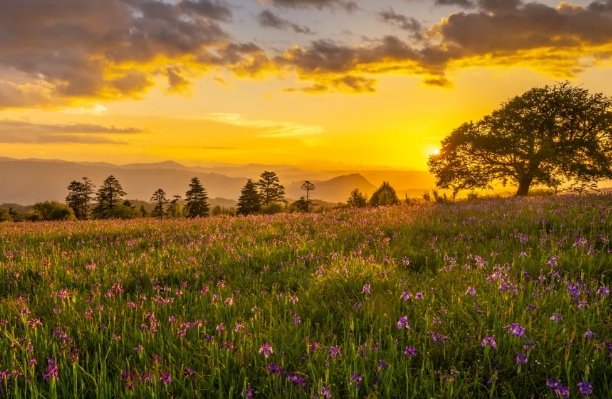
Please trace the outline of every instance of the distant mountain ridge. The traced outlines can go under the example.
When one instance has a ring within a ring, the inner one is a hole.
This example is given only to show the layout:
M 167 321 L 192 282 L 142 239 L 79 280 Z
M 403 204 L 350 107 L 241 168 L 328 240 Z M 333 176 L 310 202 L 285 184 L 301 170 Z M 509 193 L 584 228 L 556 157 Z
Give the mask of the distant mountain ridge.
M 311 193 L 311 198 L 331 202 L 345 202 L 353 188 L 358 188 L 369 195 L 377 188 L 363 174 L 351 172 L 320 172 L 303 170 L 291 166 L 257 165 L 250 165 L 231 167 L 189 167 L 173 161 L 154 163 L 139 163 L 124 165 L 117 165 L 101 162 L 78 162 L 34 159 L 18 160 L 0 156 L 0 203 L 12 203 L 27 205 L 46 200 L 53 200 L 63 202 L 67 194 L 67 187 L 70 182 L 86 176 L 98 187 L 105 178 L 112 174 L 117 178 L 128 195 L 126 198 L 148 201 L 155 190 L 162 188 L 170 198 L 176 194 L 184 196 L 192 177 L 199 177 L 210 198 L 237 200 L 241 190 L 248 178 L 257 179 L 263 170 L 271 170 L 277 172 L 289 198 L 298 198 L 306 193 L 300 189 L 304 180 L 309 180 L 316 185 L 315 191 Z M 229 175 L 220 172 L 233 173 Z

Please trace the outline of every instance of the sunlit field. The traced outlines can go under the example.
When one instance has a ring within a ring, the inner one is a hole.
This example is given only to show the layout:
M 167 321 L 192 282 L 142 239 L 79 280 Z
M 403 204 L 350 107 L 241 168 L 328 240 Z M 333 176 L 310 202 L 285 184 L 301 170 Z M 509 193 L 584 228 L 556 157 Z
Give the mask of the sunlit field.
M 326 213 L 162 221 L 152 220 L 0 224 L 0 395 L 17 398 L 120 397 L 318 398 L 520 398 L 612 397 L 612 314 L 610 292 L 612 272 L 612 196 L 564 197 L 478 200 L 453 204 L 405 206 L 360 210 L 339 210 Z

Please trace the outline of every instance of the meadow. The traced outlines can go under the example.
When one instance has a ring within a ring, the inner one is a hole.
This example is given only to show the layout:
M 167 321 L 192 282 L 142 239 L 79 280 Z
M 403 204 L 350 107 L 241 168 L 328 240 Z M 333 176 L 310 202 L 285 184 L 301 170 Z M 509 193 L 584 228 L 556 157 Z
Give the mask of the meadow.
M 16 223 L 0 223 L 0 396 L 16 398 L 149 398 L 153 397 L 222 398 L 612 398 L 612 314 L 610 292 L 612 272 L 612 195 L 472 200 L 455 203 L 338 210 L 322 213 L 197 219 Z

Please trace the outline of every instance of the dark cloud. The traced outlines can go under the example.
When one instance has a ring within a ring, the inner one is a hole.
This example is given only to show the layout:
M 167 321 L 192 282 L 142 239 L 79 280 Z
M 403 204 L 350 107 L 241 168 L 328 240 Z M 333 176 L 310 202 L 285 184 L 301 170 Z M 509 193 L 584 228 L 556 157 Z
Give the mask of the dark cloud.
M 193 0 L 187 0 L 180 3 L 180 5 L 182 10 L 189 11 L 206 18 L 219 21 L 228 22 L 232 20 L 232 12 L 228 3 L 224 1 L 202 0 L 195 1 Z
M 256 18 L 260 26 L 269 28 L 280 29 L 284 29 L 291 28 L 295 33 L 306 34 L 314 34 L 309 28 L 305 26 L 301 26 L 288 20 L 282 18 L 278 16 L 269 10 L 264 10 L 256 16 Z
M 166 68 L 174 66 L 174 61 L 189 59 L 215 49 L 221 49 L 231 43 L 231 37 L 219 25 L 220 21 L 226 22 L 232 19 L 231 7 L 223 0 L 180 0 L 170 3 L 160 0 L 0 0 L 0 107 L 7 108 L 58 105 L 66 104 L 77 98 L 109 98 L 136 97 L 152 86 L 154 74 L 162 74 L 168 77 L 171 90 L 177 91 L 187 85 L 180 80 L 174 68 L 168 73 Z M 170 64 L 160 68 L 159 61 Z M 207 65 L 196 66 L 205 70 Z
M 37 124 L 23 121 L 5 120 L 0 120 L 0 143 L 8 144 L 29 143 L 47 144 L 54 143 L 93 144 L 127 144 L 126 141 L 109 138 L 99 135 L 130 135 L 143 133 L 143 130 L 135 128 L 118 128 L 114 126 L 108 127 L 99 125 L 89 124 L 56 125 L 48 124 Z
M 434 3 L 439 6 L 458 6 L 464 8 L 474 8 L 475 4 L 470 0 L 435 0 Z
M 168 80 L 168 91 L 171 93 L 180 93 L 184 92 L 190 88 L 192 84 L 188 79 L 184 77 L 184 73 L 183 69 L 177 66 L 169 66 L 166 71 Z
M 382 21 L 392 23 L 399 27 L 401 29 L 406 31 L 410 33 L 411 37 L 416 40 L 422 40 L 422 31 L 423 29 L 421 23 L 413 17 L 408 17 L 397 13 L 391 8 L 387 9 L 389 10 L 382 11 L 378 13 L 378 16 Z
M 344 9 L 348 12 L 353 12 L 360 9 L 354 1 L 344 0 L 270 0 L 266 2 L 278 8 L 295 9 L 300 9 L 313 8 L 321 10 L 325 8 L 333 9 L 338 8 Z

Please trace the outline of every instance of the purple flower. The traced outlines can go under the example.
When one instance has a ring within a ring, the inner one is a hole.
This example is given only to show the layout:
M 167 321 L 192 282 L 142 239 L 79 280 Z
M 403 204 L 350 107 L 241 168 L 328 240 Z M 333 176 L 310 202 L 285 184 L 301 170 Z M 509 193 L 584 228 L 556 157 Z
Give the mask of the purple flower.
M 596 337 L 596 334 L 589 330 L 588 330 L 582 335 L 585 337 L 589 339 L 594 339 L 592 338 Z
M 265 358 L 267 358 L 271 355 L 270 354 L 274 353 L 271 345 L 267 343 L 264 343 L 259 350 L 260 355 L 261 354 L 263 353 Z
M 416 349 L 413 347 L 406 347 L 404 352 L 404 356 L 410 356 L 414 358 L 417 356 Z
M 419 300 L 423 299 L 423 293 L 419 292 L 418 291 L 415 295 L 415 299 Z
M 475 296 L 476 295 L 476 291 L 473 287 L 469 286 L 471 287 L 468 287 L 466 293 L 472 296 Z
M 525 353 L 521 353 L 517 355 L 516 360 L 516 364 L 519 365 L 526 364 L 528 361 L 527 355 Z
M 253 399 L 253 396 L 255 392 L 255 389 L 253 388 L 246 388 L 243 393 L 243 397 L 245 397 L 248 399 Z
M 555 321 L 553 322 L 558 322 L 563 320 L 563 316 L 561 314 L 557 313 L 553 313 L 551 317 L 550 316 L 550 320 Z
M 332 397 L 329 387 L 322 387 L 321 391 L 321 395 L 326 399 L 331 399 Z
M 362 293 L 370 294 L 371 289 L 370 284 L 365 284 L 362 289 Z
M 399 297 L 402 299 L 406 301 L 408 301 L 410 298 L 410 293 L 408 292 L 402 292 L 401 296 Z
M 592 386 L 591 382 L 583 381 L 576 384 L 580 391 L 582 397 L 588 397 L 592 396 L 593 388 L 592 390 Z
M 508 328 L 508 333 L 513 335 L 516 337 L 525 337 L 525 329 L 518 324 L 517 323 L 513 323 L 508 326 L 505 327 Z
M 397 323 L 398 330 L 399 329 L 401 329 L 405 328 L 408 330 L 412 329 L 411 328 L 408 322 L 408 320 L 407 316 L 402 316 Z
M 496 341 L 495 343 L 494 337 L 487 337 L 481 342 L 481 346 L 484 347 L 488 346 L 489 344 L 492 348 L 496 348 L 497 346 Z
M 356 372 L 354 372 L 351 377 L 351 381 L 350 381 L 349 385 L 351 385 L 354 383 L 357 390 L 361 389 L 360 388 L 361 381 L 363 380 L 363 376 L 358 375 Z
M 553 378 L 549 378 L 551 379 L 547 379 L 547 386 L 549 389 L 554 391 L 557 398 L 569 398 L 570 394 L 570 392 L 569 387 L 567 387 L 563 386 L 560 382 Z
M 172 384 L 171 383 L 171 374 L 169 373 L 162 373 L 158 380 L 156 381 L 160 382 L 164 382 L 168 385 Z
M 280 366 L 281 365 L 279 365 L 275 363 L 269 363 L 267 367 L 269 373 L 274 374 L 280 374 L 282 370 Z
M 59 366 L 56 364 L 54 356 L 51 356 L 47 358 L 48 364 L 46 370 L 46 372 L 43 377 L 44 380 L 48 380 L 48 379 L 52 378 L 56 380 L 59 380 Z
M 340 347 L 336 346 L 330 346 L 329 350 L 331 358 L 341 357 L 342 355 L 340 349 Z
M 597 294 L 603 297 L 607 297 L 610 293 L 610 288 L 606 286 L 602 286 L 597 290 Z

